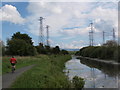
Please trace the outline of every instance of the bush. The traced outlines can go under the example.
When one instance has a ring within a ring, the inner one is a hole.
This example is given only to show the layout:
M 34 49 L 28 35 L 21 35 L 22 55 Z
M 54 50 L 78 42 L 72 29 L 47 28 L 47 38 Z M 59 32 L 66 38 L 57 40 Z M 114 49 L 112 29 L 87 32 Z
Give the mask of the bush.
M 13 35 L 11 39 L 7 41 L 6 54 L 9 55 L 13 55 L 28 56 L 28 55 L 32 56 L 37 54 L 36 50 L 33 45 L 31 38 L 32 37 L 30 37 L 26 34 L 22 34 L 19 32 L 17 32 L 17 33 Z
M 52 49 L 52 53 L 55 54 L 59 54 L 60 53 L 60 49 L 59 46 L 56 46 L 56 47 Z
M 61 54 L 65 54 L 63 55 L 69 54 L 68 51 L 64 50 L 61 50 Z
M 45 48 L 41 42 L 39 45 L 40 46 L 35 46 L 35 48 L 36 48 L 38 53 L 41 54 L 47 54 L 47 52 Z
M 114 44 L 114 46 L 110 44 L 111 45 L 104 46 L 106 45 L 102 46 L 93 46 L 85 47 L 81 49 L 79 49 L 81 50 L 77 52 L 76 55 L 79 55 L 85 57 L 97 58 L 110 60 L 119 61 L 120 61 L 120 56 L 117 54 L 120 53 L 120 46 L 115 46 Z
M 73 77 L 72 81 L 74 88 L 83 88 L 85 83 L 84 79 L 77 76 Z

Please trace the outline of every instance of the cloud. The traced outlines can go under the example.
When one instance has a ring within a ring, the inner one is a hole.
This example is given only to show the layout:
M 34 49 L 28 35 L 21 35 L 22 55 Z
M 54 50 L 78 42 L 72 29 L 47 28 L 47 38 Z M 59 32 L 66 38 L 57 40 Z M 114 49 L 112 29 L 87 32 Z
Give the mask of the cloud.
M 96 19 L 100 19 L 107 22 L 108 23 L 114 24 L 111 26 L 115 26 L 116 23 L 117 25 L 118 15 L 118 10 L 113 8 L 114 9 L 110 8 L 106 8 L 108 9 L 103 8 L 100 6 L 96 8 L 97 9 L 92 10 L 90 17 L 94 17 Z M 100 23 L 100 20 L 99 21 Z
M 18 12 L 17 8 L 11 5 L 6 4 L 5 6 L 1 7 L 0 11 L 0 15 L 2 15 L 2 17 L 0 17 L 1 22 L 2 21 L 6 21 L 11 22 L 15 24 L 23 24 L 25 21 L 25 19 L 21 17 L 20 13 Z
M 61 31 L 61 33 L 62 33 L 69 36 L 82 35 L 84 35 L 89 32 L 89 28 L 88 27 L 86 28 L 81 28 L 77 29 L 79 28 L 65 30 Z
M 40 16 L 42 16 L 46 19 L 43 20 L 44 28 L 47 23 L 50 27 L 50 34 L 53 36 L 59 36 L 59 31 L 60 31 L 62 26 L 67 24 L 69 22 L 67 22 L 70 15 L 66 13 L 66 15 L 64 12 L 62 13 L 63 8 L 62 10 L 60 6 L 62 5 L 59 6 L 55 4 L 57 3 L 43 3 L 45 4 L 41 3 L 43 4 L 39 3 L 30 3 L 27 9 L 28 9 L 28 13 L 29 11 L 32 15 L 27 18 L 28 22 L 28 27 L 31 32 L 34 32 L 35 35 L 38 35 L 39 29 L 39 22 L 37 22 Z M 40 8 L 41 9 L 36 9 L 36 8 Z M 45 31 L 45 28 L 44 29 Z
M 84 35 L 88 34 L 90 28 L 88 27 L 91 19 L 94 23 L 94 29 L 96 33 L 103 31 L 101 30 L 110 31 L 111 28 L 112 30 L 112 27 L 117 29 L 117 9 L 111 7 L 117 7 L 115 3 L 110 3 L 110 6 L 109 3 L 98 3 L 100 4 L 94 3 L 87 3 L 89 2 L 81 3 L 83 2 L 79 3 L 71 2 L 73 3 L 67 2 L 68 3 L 62 2 L 63 3 L 57 2 L 42 2 L 36 3 L 30 2 L 28 7 L 27 8 L 28 12 L 32 15 L 27 17 L 28 22 L 28 26 L 30 31 L 31 32 L 36 35 L 38 35 L 39 29 L 39 22 L 37 22 L 37 21 L 41 15 L 42 16 L 45 18 L 44 23 L 44 28 L 47 23 L 50 27 L 50 35 L 52 35 L 52 37 L 57 36 L 64 35 L 69 36 Z M 78 26 L 82 27 L 80 28 L 71 29 L 67 30 L 63 29 L 64 28 L 76 27 Z M 45 28 L 44 29 L 45 31 Z
M 91 28 L 92 27 L 86 27 L 84 28 L 74 28 L 70 29 L 72 28 L 65 30 L 61 31 L 61 33 L 62 33 L 69 36 L 81 35 L 82 36 L 88 35 L 89 31 Z M 99 33 L 100 31 L 94 27 L 93 28 L 94 32 Z
M 84 40 L 76 41 L 75 40 L 70 43 L 64 43 L 66 42 L 58 43 L 54 43 L 55 46 L 60 46 L 60 48 L 65 49 L 78 49 L 82 48 L 82 47 L 87 45 L 87 42 L 83 41 Z
M 59 43 L 58 41 L 56 45 L 56 41 L 51 45 L 53 46 L 57 45 L 64 49 L 79 49 L 83 47 L 84 46 L 88 46 L 88 42 L 85 40 L 79 38 L 78 40 L 74 37 L 65 37 L 61 38 L 61 40 Z M 80 39 L 80 40 L 79 41 L 79 39 Z
M 99 2 L 119 2 L 119 0 L 100 0 L 100 1 L 99 0 L 27 0 L 27 1 L 29 1 L 29 2 L 98 2 L 99 1 Z M 20 0 L 20 2 L 26 2 L 26 0 Z M 4 0 L 4 1 L 9 1 L 9 0 Z M 13 1 L 16 1 L 16 0 Z M 18 1 L 18 0 L 17 0 Z
M 45 18 L 43 21 L 44 29 L 44 34 L 46 37 L 46 25 L 49 25 L 50 27 L 49 29 L 50 33 L 50 37 L 56 37 L 56 38 L 60 36 L 62 37 L 63 35 L 63 39 L 66 40 L 72 39 L 73 36 L 74 38 L 80 36 L 85 39 L 85 38 L 87 34 L 87 41 L 88 39 L 88 33 L 90 29 L 89 25 L 91 22 L 91 20 L 94 24 L 94 29 L 95 33 L 101 34 L 102 31 L 109 32 L 115 27 L 116 33 L 117 36 L 118 22 L 118 16 L 117 8 L 114 7 L 117 7 L 117 3 L 111 3 L 103 2 L 105 3 L 98 2 L 100 3 L 94 2 L 72 2 L 49 2 L 29 2 L 29 3 L 26 10 L 28 11 L 29 15 L 25 19 L 23 18 L 22 17 L 18 11 L 17 8 L 11 5 L 6 5 L 1 8 L 0 13 L 0 14 L 2 13 L 3 18 L 0 18 L 0 20 L 7 21 L 17 24 L 21 24 L 25 22 L 26 28 L 27 31 L 32 33 L 33 34 L 38 36 L 39 34 L 39 29 L 40 27 L 39 22 L 38 20 L 41 16 Z M 74 45 L 76 48 L 80 46 L 75 46 L 74 42 L 69 44 L 62 45 L 65 47 L 71 47 L 71 49 Z M 82 44 L 77 43 L 76 45 L 80 45 L 82 48 Z M 75 28 L 75 27 L 79 27 L 80 28 Z M 69 29 L 64 29 L 67 28 Z
M 83 47 L 72 45 L 74 44 L 65 44 L 61 43 L 63 44 L 56 44 L 56 46 L 58 46 L 63 49 L 79 49 Z
M 74 8 L 74 5 L 71 5 L 74 3 L 30 3 L 28 7 L 27 8 L 28 12 L 31 13 L 31 14 L 32 15 L 27 18 L 28 22 L 28 26 L 30 30 L 30 31 L 35 33 L 35 35 L 38 35 L 39 26 L 39 22 L 37 22 L 38 18 L 41 16 L 43 16 L 45 18 L 44 23 L 44 24 L 48 24 L 50 27 L 50 34 L 53 36 L 59 36 L 63 30 L 61 29 L 64 27 L 71 25 L 73 26 L 73 23 L 71 23 L 72 21 L 73 16 L 77 17 L 75 15 L 75 13 L 73 13 L 75 8 L 78 9 L 76 8 L 80 5 L 76 3 L 74 4 L 77 4 L 77 7 Z M 83 10 L 80 7 L 78 8 L 81 10 Z M 85 7 L 83 8 L 87 10 L 88 6 L 86 9 Z M 81 23 L 81 22 L 78 24 L 83 24 L 85 23 Z M 40 8 L 41 9 L 36 9 L 36 8 Z M 83 5 L 80 6 L 83 7 Z
M 118 38 L 118 11 L 115 9 L 113 9 L 109 8 L 105 9 L 100 6 L 101 7 L 98 7 L 94 10 L 92 12 L 93 15 L 90 15 L 93 17 L 94 15 L 95 20 L 94 21 L 95 28 L 99 30 L 97 31 L 103 32 L 101 31 L 105 31 L 107 35 L 108 33 L 110 37 L 112 34 L 113 27 L 115 29 L 115 33 Z
M 56 13 L 61 14 L 62 13 L 62 9 L 59 7 L 57 7 L 53 9 L 53 12 Z

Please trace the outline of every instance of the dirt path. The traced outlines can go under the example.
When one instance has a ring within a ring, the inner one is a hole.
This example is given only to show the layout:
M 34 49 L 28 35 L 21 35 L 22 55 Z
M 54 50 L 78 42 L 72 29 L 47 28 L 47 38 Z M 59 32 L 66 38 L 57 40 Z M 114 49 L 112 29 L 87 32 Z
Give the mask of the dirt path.
M 16 70 L 15 73 L 11 73 L 11 72 L 6 74 L 2 76 L 2 88 L 10 88 L 11 84 L 15 81 L 15 79 L 19 76 L 24 72 L 30 69 L 34 66 L 36 65 L 29 65 L 31 66 L 27 66 Z

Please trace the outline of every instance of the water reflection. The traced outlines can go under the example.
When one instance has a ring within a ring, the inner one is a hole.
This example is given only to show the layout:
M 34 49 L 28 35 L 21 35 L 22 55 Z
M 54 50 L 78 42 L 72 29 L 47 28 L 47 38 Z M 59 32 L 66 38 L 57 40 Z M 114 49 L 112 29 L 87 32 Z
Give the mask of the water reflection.
M 68 76 L 70 80 L 75 76 L 76 76 L 76 75 L 84 78 L 85 80 L 85 87 L 88 88 L 117 88 L 118 86 L 118 75 L 119 71 L 118 70 L 118 66 L 114 65 L 112 65 L 104 63 L 105 64 L 94 61 L 91 61 L 82 59 L 78 60 L 80 59 L 76 59 L 76 57 L 73 57 L 71 60 L 66 63 L 66 69 L 65 71 Z
M 120 66 L 120 65 L 110 64 L 102 62 L 95 61 L 84 59 L 81 58 L 80 61 L 81 63 L 86 65 L 92 68 L 96 68 L 100 70 L 104 73 L 110 76 L 117 76 L 120 72 L 119 70 Z

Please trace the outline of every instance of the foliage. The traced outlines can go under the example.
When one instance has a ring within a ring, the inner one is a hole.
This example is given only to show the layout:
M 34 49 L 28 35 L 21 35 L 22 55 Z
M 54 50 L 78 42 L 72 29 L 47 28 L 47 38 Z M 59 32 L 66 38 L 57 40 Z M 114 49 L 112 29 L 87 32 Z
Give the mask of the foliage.
M 40 42 L 39 46 L 35 46 L 37 50 L 38 53 L 41 54 L 65 54 L 63 55 L 69 54 L 68 51 L 64 50 L 60 50 L 59 46 L 56 46 L 52 48 L 49 46 L 45 45 L 45 46 L 41 43 Z
M 65 67 L 65 62 L 69 60 L 70 58 L 71 60 L 71 56 L 69 55 L 37 55 L 39 56 L 29 57 L 19 57 L 19 58 L 17 57 L 15 58 L 18 58 L 18 63 L 16 67 L 21 66 L 27 64 L 25 65 L 36 64 L 35 67 L 34 67 L 26 72 L 18 78 L 17 79 L 13 84 L 12 87 L 15 88 L 69 88 L 71 86 L 70 83 L 70 82 L 67 77 L 63 71 L 63 70 Z M 4 63 L 9 63 L 9 59 L 5 58 L 2 59 L 6 59 L 3 63 L 4 66 L 6 64 Z M 7 67 L 5 67 L 3 71 L 6 70 Z
M 67 52 L 71 55 L 75 55 L 78 51 L 69 51 Z
M 51 47 L 46 45 L 45 47 L 46 51 L 47 54 L 51 54 Z
M 84 79 L 80 77 L 76 76 L 74 78 L 73 76 L 72 82 L 75 88 L 83 88 L 85 83 Z
M 11 39 L 7 41 L 6 54 L 9 55 L 16 55 L 25 56 L 32 55 L 32 56 L 37 54 L 36 48 L 32 45 L 32 41 L 30 37 L 26 34 L 22 34 L 19 32 L 17 32 L 17 33 L 13 35 Z
M 2 42 L 0 42 L 0 57 L 2 54 Z
M 116 42 L 108 41 L 107 43 L 102 46 L 91 46 L 85 47 L 81 49 L 79 50 L 81 51 L 76 52 L 76 55 L 84 56 L 85 57 L 98 58 L 108 60 L 120 61 L 120 58 L 118 54 L 120 51 L 120 46 L 118 46 L 114 43 Z
M 52 49 L 52 53 L 55 54 L 59 54 L 60 53 L 60 49 L 59 46 L 56 46 L 56 47 Z
M 33 45 L 32 38 L 26 34 L 22 34 L 19 32 L 15 33 L 12 37 L 12 39 L 18 39 L 23 40 L 27 43 Z
M 2 56 L 6 55 L 5 54 L 5 47 L 6 46 L 2 45 Z M 1 51 L 0 50 L 0 52 L 1 52 Z M 0 55 L 1 55 L 1 54 L 0 53 Z
M 5 54 L 5 47 L 3 41 L 0 41 L 0 57 L 1 55 L 4 56 Z
M 39 54 L 67 54 L 69 53 L 65 50 L 60 50 L 59 46 L 52 47 L 52 48 L 49 46 L 44 45 L 41 43 L 37 46 L 33 46 L 32 38 L 26 34 L 21 34 L 20 32 L 16 32 L 18 33 L 13 34 L 12 38 L 7 40 L 7 45 L 6 47 L 2 47 L 3 52 L 4 56 L 5 54 L 8 55 L 15 55 L 26 56 L 30 56 L 28 55 L 33 56 Z
M 46 54 L 46 50 L 42 43 L 40 43 L 39 46 L 35 46 L 37 50 L 38 53 L 41 54 Z
M 61 54 L 65 54 L 63 55 L 69 54 L 68 51 L 64 50 L 61 50 Z
M 117 55 L 114 57 L 116 57 L 118 62 L 120 62 L 120 54 L 119 56 L 120 52 L 120 46 L 118 46 L 118 50 L 116 51 Z
M 112 40 L 108 40 L 105 44 L 102 45 L 105 46 L 117 46 L 118 45 L 116 41 Z

